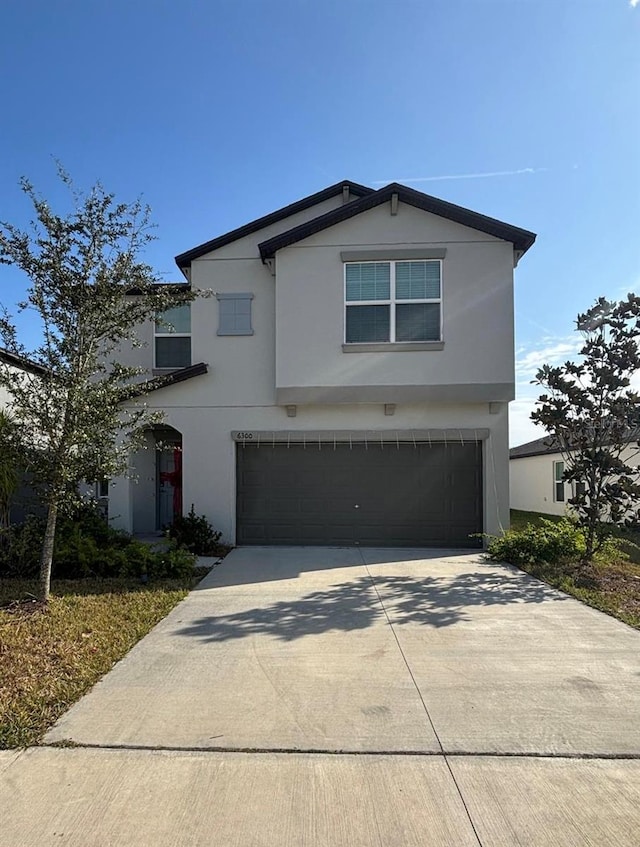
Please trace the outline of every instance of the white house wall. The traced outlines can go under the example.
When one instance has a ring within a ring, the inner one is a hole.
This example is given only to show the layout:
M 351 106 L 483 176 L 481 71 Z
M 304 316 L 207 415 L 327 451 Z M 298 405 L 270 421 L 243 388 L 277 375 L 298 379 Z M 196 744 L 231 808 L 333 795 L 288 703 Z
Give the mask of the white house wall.
M 228 542 L 235 543 L 236 517 L 236 449 L 243 449 L 232 440 L 232 432 L 241 431 L 269 433 L 292 431 L 376 430 L 392 433 L 397 430 L 416 429 L 489 429 L 490 435 L 483 448 L 484 462 L 483 472 L 485 496 L 483 506 L 485 531 L 493 535 L 508 526 L 508 471 L 506 458 L 508 439 L 508 412 L 506 404 L 495 414 L 491 414 L 487 404 L 475 405 L 416 404 L 399 407 L 393 417 L 385 416 L 383 405 L 298 407 L 296 418 L 287 417 L 285 409 L 271 404 L 254 404 L 237 407 L 218 402 L 215 390 L 215 372 L 156 392 L 146 399 L 150 407 L 163 409 L 166 423 L 182 433 L 183 459 L 183 505 L 186 512 L 192 503 L 198 513 L 204 513 Z M 131 529 L 130 506 L 125 492 L 120 495 L 116 492 L 112 497 L 110 513 L 116 525 Z M 209 403 L 195 406 L 193 392 L 198 382 L 200 398 L 209 393 Z M 137 497 L 135 482 L 132 486 L 134 501 Z M 308 449 L 319 449 L 315 442 L 309 444 Z M 120 488 L 127 488 L 127 481 L 119 481 Z M 125 497 L 120 507 L 117 496 Z M 330 448 L 330 441 L 322 449 Z
M 561 515 L 566 513 L 567 503 L 554 502 L 554 479 L 553 461 L 563 460 L 559 454 L 550 454 L 516 459 L 512 459 L 509 464 L 511 508 L 520 510 L 541 512 L 546 514 Z M 567 499 L 569 495 L 569 486 L 565 486 Z
M 278 390 L 344 387 L 354 392 L 362 388 L 365 400 L 374 397 L 365 390 L 389 386 L 386 403 L 412 398 L 501 401 L 513 399 L 514 372 L 513 347 L 513 247 L 508 243 L 401 203 L 397 215 L 391 215 L 386 203 L 279 251 L 276 258 L 276 382 Z M 400 246 L 447 249 L 442 273 L 444 350 L 344 353 L 344 268 L 341 251 L 375 249 Z
M 565 482 L 565 503 L 554 501 L 554 462 L 564 460 L 560 453 L 553 453 L 510 460 L 509 465 L 511 509 L 540 512 L 545 514 L 558 515 L 566 514 L 569 508 L 567 502 L 572 495 L 571 485 Z M 637 448 L 626 448 L 621 459 L 636 468 L 640 463 Z
M 192 362 L 206 362 L 208 373 L 151 393 L 146 404 L 164 411 L 165 423 L 180 431 L 183 441 L 183 506 L 204 513 L 230 544 L 236 541 L 236 446 L 230 434 L 234 431 L 258 432 L 364 430 L 456 429 L 490 431 L 483 450 L 484 518 L 486 532 L 495 534 L 508 526 L 508 408 L 506 402 L 513 394 L 513 245 L 401 204 L 398 216 L 390 216 L 388 203 L 277 253 L 277 278 L 259 259 L 258 242 L 341 204 L 339 197 L 191 262 L 192 287 L 223 293 L 252 293 L 252 336 L 218 336 L 218 302 L 215 297 L 197 300 L 191 307 Z M 343 268 L 339 251 L 352 248 L 383 248 L 388 244 L 447 248 L 443 274 L 445 350 L 439 352 L 343 353 Z M 298 403 L 295 417 L 288 417 L 285 406 L 277 400 L 276 386 L 342 385 L 349 391 L 356 385 L 381 385 L 384 391 L 376 403 Z M 110 489 L 110 512 L 115 524 L 132 530 L 141 488 L 120 479 Z M 436 385 L 450 389 L 450 399 L 398 399 L 398 387 Z M 131 354 L 127 361 L 151 366 L 152 325 L 146 329 L 149 347 Z M 476 386 L 482 401 L 461 390 L 463 386 Z M 397 403 L 393 417 L 384 414 L 384 403 Z

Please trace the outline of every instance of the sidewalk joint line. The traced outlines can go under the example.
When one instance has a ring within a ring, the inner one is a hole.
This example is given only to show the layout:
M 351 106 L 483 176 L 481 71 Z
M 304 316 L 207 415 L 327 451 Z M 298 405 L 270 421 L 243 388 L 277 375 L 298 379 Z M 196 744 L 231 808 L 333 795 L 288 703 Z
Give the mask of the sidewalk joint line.
M 430 726 L 442 753 L 443 758 L 464 809 L 478 845 L 483 846 L 478 832 L 460 787 L 445 753 L 444 748 L 430 714 L 423 696 L 401 645 L 397 634 L 382 599 L 374 578 L 365 559 L 361 548 L 358 548 L 364 567 L 379 601 L 398 648 L 422 705 Z
M 253 754 L 290 754 L 365 757 L 381 756 L 445 758 L 509 758 L 590 761 L 596 760 L 613 761 L 640 761 L 640 753 L 557 753 L 523 752 L 434 751 L 422 750 L 362 750 L 282 747 L 265 748 L 183 745 L 153 745 L 118 743 L 67 742 L 45 742 L 28 748 L 24 748 L 21 752 L 33 749 L 90 750 L 168 752 L 187 752 Z

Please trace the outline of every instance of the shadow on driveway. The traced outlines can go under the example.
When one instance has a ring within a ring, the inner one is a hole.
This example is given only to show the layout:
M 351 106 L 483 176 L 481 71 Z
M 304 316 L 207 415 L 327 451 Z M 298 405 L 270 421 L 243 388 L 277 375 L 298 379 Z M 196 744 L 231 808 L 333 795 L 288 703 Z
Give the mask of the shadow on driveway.
M 304 636 L 331 631 L 349 631 L 362 630 L 385 618 L 384 606 L 394 624 L 415 623 L 438 628 L 452 625 L 469 619 L 467 613 L 470 607 L 532 603 L 563 600 L 563 596 L 544 584 L 525 578 L 513 581 L 509 574 L 484 574 L 468 572 L 451 579 L 432 577 L 419 578 L 408 576 L 362 577 L 332 586 L 325 590 L 315 591 L 299 599 L 279 601 L 230 614 L 202 617 L 177 632 L 181 635 L 195 637 L 208 642 L 219 642 L 260 634 L 266 634 L 283 641 L 291 641 Z

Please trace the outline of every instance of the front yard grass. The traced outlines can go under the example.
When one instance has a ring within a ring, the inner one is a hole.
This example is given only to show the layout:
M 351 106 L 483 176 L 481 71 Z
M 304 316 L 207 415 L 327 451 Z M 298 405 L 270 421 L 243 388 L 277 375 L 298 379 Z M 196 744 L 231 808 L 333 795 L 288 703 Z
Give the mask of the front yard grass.
M 575 574 L 571 565 L 553 565 L 542 563 L 519 565 L 523 570 L 591 606 L 609 614 L 635 628 L 640 630 L 640 533 L 618 529 L 615 534 L 620 550 L 599 555 L 588 572 L 580 576 Z M 559 517 L 533 512 L 511 510 L 511 528 L 516 530 L 524 528 L 528 524 L 539 526 L 542 519 L 557 521 Z
M 55 720 L 89 689 L 182 599 L 204 573 L 199 573 L 195 580 L 164 580 L 147 585 L 131 579 L 54 581 L 48 609 L 23 600 L 36 593 L 36 582 L 6 579 L 0 582 L 0 749 L 29 746 L 37 743 Z

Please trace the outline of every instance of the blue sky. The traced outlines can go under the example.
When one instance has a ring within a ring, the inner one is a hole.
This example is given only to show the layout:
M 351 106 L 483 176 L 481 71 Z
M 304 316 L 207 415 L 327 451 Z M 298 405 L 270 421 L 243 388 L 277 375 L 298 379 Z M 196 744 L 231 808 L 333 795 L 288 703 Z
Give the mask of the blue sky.
M 125 201 L 142 194 L 152 208 L 158 237 L 147 258 L 168 280 L 177 278 L 173 255 L 343 178 L 375 185 L 392 179 L 539 233 L 537 242 L 516 272 L 518 399 L 512 406 L 512 444 L 538 437 L 528 418 L 536 392 L 528 383 L 537 365 L 570 356 L 579 338 L 572 332 L 575 315 L 600 295 L 615 297 L 640 289 L 640 4 L 622 0 L 393 0 L 296 0 L 209 0 L 59 0 L 5 0 L 0 11 L 0 76 L 3 90 L 0 141 L 0 218 L 24 225 L 30 211 L 16 184 L 26 174 L 53 203 L 64 202 L 51 157 L 59 158 L 81 187 L 98 180 Z M 11 308 L 25 288 L 17 272 L 0 267 L 0 301 Z M 26 318 L 19 323 L 27 345 L 35 342 L 35 330 Z

